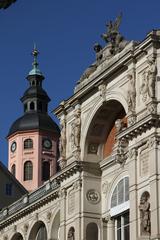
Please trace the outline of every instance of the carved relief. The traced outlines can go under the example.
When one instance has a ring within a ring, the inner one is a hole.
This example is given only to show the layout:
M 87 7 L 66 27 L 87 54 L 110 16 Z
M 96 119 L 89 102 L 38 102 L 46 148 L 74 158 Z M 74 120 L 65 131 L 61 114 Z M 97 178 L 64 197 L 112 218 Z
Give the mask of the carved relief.
M 150 194 L 148 192 L 144 192 L 141 197 L 140 202 L 139 208 L 140 212 L 140 223 L 141 235 L 149 235 L 151 231 L 151 227 L 150 210 L 150 204 L 149 200 L 150 198 Z
M 105 100 L 106 102 L 106 85 L 105 84 L 101 84 L 100 86 L 99 84 L 98 90 L 99 88 L 100 96 L 104 102 Z
M 135 110 L 136 102 L 136 91 L 135 84 L 135 80 L 133 76 L 134 75 L 129 74 L 128 77 L 128 90 L 127 94 L 128 110 L 132 112 L 136 111 Z
M 141 92 L 143 102 L 146 103 L 147 99 L 151 99 L 155 97 L 155 83 L 157 71 L 156 63 L 154 58 L 150 59 L 148 58 L 147 62 L 148 64 L 148 69 L 143 72 L 142 77 L 142 84 L 140 88 L 140 94 Z
M 49 224 L 50 221 L 52 216 L 52 212 L 50 211 L 49 210 L 46 214 L 46 219 Z
M 68 198 L 68 214 L 70 215 L 74 213 L 75 209 L 75 193 L 72 189 L 69 193 Z
M 140 175 L 141 177 L 146 176 L 149 172 L 149 154 L 148 150 L 149 146 L 149 140 L 147 143 L 140 148 L 139 156 L 140 164 Z
M 87 192 L 86 196 L 88 201 L 93 204 L 97 204 L 100 200 L 100 195 L 95 189 L 91 189 Z
M 66 189 L 64 188 L 62 189 L 60 189 L 58 194 L 60 198 L 62 198 L 66 197 L 67 193 Z
M 97 154 L 99 144 L 97 143 L 89 143 L 88 148 L 88 153 L 91 154 Z
M 27 233 L 29 228 L 29 224 L 27 222 L 25 225 L 24 223 L 22 230 L 25 236 Z
M 106 197 L 109 187 L 109 182 L 107 181 L 103 183 L 102 186 L 102 192 Z
M 123 166 L 124 166 L 125 163 L 127 158 L 127 149 L 128 143 L 126 139 L 120 139 L 119 141 L 118 139 L 117 149 L 117 153 L 115 159 L 116 162 Z

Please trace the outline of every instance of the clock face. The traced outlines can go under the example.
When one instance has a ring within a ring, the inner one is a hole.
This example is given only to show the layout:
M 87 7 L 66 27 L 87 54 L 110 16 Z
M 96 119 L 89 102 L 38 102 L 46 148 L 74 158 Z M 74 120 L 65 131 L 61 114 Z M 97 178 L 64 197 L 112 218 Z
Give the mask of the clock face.
M 11 144 L 11 152 L 15 152 L 17 145 L 15 141 Z
M 43 147 L 47 149 L 51 149 L 52 147 L 52 141 L 50 139 L 46 138 L 47 139 L 43 139 Z

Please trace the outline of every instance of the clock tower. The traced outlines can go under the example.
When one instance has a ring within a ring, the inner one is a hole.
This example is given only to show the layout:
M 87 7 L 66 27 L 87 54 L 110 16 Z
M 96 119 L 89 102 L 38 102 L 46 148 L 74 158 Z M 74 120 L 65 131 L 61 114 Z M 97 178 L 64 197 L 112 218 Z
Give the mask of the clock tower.
M 42 87 L 42 83 L 44 79 L 44 77 L 42 73 L 39 69 L 37 60 L 38 52 L 35 47 L 32 53 L 34 58 L 32 70 L 28 73 L 27 79 L 29 83 L 29 88 L 25 91 L 23 96 L 21 99 L 24 108 L 24 112 L 23 116 L 17 119 L 12 125 L 7 136 L 8 140 L 9 149 L 8 150 L 9 154 L 8 159 L 8 168 L 28 191 L 33 191 L 41 185 L 56 173 L 57 167 L 57 147 L 59 136 L 59 129 L 55 122 L 51 118 L 48 114 L 48 104 L 50 99 L 45 91 Z

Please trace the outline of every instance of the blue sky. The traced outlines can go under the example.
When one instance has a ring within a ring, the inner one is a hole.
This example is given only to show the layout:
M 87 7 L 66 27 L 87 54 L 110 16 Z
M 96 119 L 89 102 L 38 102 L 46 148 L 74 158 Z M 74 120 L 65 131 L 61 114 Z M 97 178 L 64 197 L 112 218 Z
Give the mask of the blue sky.
M 151 1 L 147 0 L 117 0 L 80 0 L 16 0 L 18 1 L 6 10 L 0 10 L 0 82 L 1 86 L 0 97 L 0 108 L 1 112 L 0 119 L 0 160 L 6 164 L 8 154 L 6 136 L 13 121 L 23 114 L 23 108 L 20 99 L 28 85 L 26 77 L 31 68 L 32 59 L 31 54 L 34 42 L 36 43 L 40 54 L 38 59 L 41 70 L 46 78 L 43 85 L 48 94 L 52 100 L 49 106 L 49 111 L 58 106 L 59 102 L 73 94 L 73 88 L 83 72 L 95 59 L 93 48 L 94 43 L 98 42 L 104 46 L 105 44 L 100 35 L 106 31 L 105 23 L 110 20 L 114 20 L 121 11 L 123 12 L 123 18 L 120 30 L 127 40 L 143 40 L 149 31 L 160 28 L 160 0 Z

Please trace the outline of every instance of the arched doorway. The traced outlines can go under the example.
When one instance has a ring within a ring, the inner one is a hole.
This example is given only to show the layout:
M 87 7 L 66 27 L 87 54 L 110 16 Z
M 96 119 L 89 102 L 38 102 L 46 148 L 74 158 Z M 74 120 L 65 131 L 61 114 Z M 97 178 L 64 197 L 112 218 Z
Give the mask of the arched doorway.
M 29 240 L 47 240 L 47 230 L 45 224 L 41 221 L 40 221 L 36 223 L 35 224 L 32 229 L 29 236 Z

